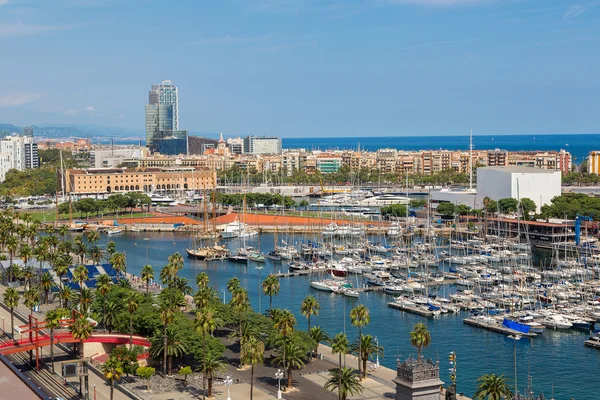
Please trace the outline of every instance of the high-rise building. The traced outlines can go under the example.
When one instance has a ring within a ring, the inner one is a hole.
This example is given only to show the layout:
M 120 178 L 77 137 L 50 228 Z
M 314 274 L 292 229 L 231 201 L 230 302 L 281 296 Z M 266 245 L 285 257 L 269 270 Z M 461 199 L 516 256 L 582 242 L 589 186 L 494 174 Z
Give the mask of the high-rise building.
M 166 80 L 159 84 L 153 84 L 149 94 L 149 104 L 151 105 L 172 106 L 172 125 L 170 130 L 179 130 L 178 121 L 178 88 L 172 84 L 170 80 Z
M 34 134 L 34 131 L 32 126 L 28 126 L 23 128 L 23 136 L 28 137 L 29 137 L 33 138 Z
M 176 86 L 172 85 L 171 81 L 166 80 L 161 84 L 153 84 L 149 93 L 149 101 L 145 109 L 146 143 L 147 147 L 151 149 L 153 145 L 153 140 L 157 132 L 174 131 L 178 131 L 178 91 Z
M 6 171 L 13 169 L 21 171 L 27 169 L 39 168 L 39 159 L 37 145 L 38 144 L 33 142 L 33 138 L 24 136 L 8 136 L 0 140 L 0 161 L 3 165 L 0 166 L 0 182 L 4 181 Z
M 249 136 L 244 139 L 244 152 L 254 154 L 281 154 L 282 150 L 282 143 L 281 138 L 276 137 L 272 136 L 264 136 L 260 137 L 256 136 Z

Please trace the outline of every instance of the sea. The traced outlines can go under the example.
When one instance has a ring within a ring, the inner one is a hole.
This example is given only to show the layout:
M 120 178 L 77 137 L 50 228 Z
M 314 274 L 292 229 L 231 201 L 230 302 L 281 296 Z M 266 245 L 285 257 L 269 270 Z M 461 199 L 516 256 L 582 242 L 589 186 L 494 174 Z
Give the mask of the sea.
M 469 146 L 469 135 L 464 136 L 424 136 L 354 137 L 312 137 L 282 138 L 282 148 L 287 149 L 303 148 L 308 150 L 357 149 L 357 148 L 372 151 L 383 148 L 392 148 L 400 150 L 467 150 Z M 600 150 L 600 134 L 542 134 L 540 135 L 473 135 L 473 142 L 474 150 L 485 150 L 498 149 L 512 151 L 557 151 L 563 149 L 571 153 L 575 164 L 581 163 L 592 150 Z M 115 140 L 114 144 L 136 145 L 145 141 L 133 140 Z M 109 140 L 98 142 L 104 144 L 110 144 Z
M 332 336 L 340 332 L 346 332 L 352 341 L 358 336 L 358 331 L 350 324 L 349 311 L 358 304 L 363 303 L 370 309 L 371 321 L 363 331 L 374 336 L 385 349 L 380 364 L 395 370 L 397 361 L 416 356 L 416 350 L 411 346 L 409 333 L 417 322 L 424 322 L 431 333 L 431 344 L 424 351 L 424 356 L 440 361 L 440 378 L 448 385 L 450 381 L 448 353 L 455 350 L 457 361 L 457 391 L 472 397 L 476 389 L 478 376 L 489 373 L 502 374 L 513 380 L 516 363 L 519 390 L 523 392 L 530 376 L 533 390 L 536 394 L 543 393 L 549 399 L 553 393 L 556 400 L 574 399 L 579 400 L 600 399 L 597 372 L 600 368 L 600 351 L 583 345 L 588 333 L 575 331 L 548 331 L 536 338 L 515 341 L 500 334 L 465 325 L 462 320 L 468 316 L 466 312 L 456 315 L 445 315 L 429 319 L 389 308 L 386 304 L 394 298 L 381 292 L 361 293 L 359 300 L 314 290 L 309 285 L 309 277 L 280 278 L 281 291 L 273 300 L 274 307 L 289 309 L 296 314 L 299 329 L 306 329 L 307 321 L 300 313 L 300 303 L 309 293 L 319 300 L 321 307 L 319 314 L 311 319 L 312 325 L 320 325 Z M 254 309 L 263 312 L 267 310 L 269 298 L 262 294 L 261 282 L 269 273 L 288 272 L 285 263 L 275 262 L 239 264 L 222 261 L 207 262 L 185 258 L 185 264 L 179 276 L 187 277 L 195 291 L 195 276 L 201 272 L 207 272 L 211 284 L 227 302 L 231 296 L 226 291 L 227 281 L 235 275 L 248 291 Z M 103 235 L 99 244 L 104 245 L 110 240 L 114 240 L 119 251 L 126 251 L 127 271 L 139 276 L 143 265 L 149 264 L 154 267 L 157 276 L 171 254 L 178 251 L 185 256 L 185 250 L 191 246 L 189 236 L 181 233 L 124 233 L 108 238 Z M 273 249 L 274 239 L 272 233 L 246 239 L 245 245 L 252 246 L 264 253 Z M 243 244 L 240 238 L 225 243 L 232 251 Z M 447 296 L 455 290 L 450 285 L 439 289 L 439 295 Z M 351 277 L 354 286 L 364 285 L 360 277 Z M 300 241 L 300 238 L 288 238 L 289 243 Z

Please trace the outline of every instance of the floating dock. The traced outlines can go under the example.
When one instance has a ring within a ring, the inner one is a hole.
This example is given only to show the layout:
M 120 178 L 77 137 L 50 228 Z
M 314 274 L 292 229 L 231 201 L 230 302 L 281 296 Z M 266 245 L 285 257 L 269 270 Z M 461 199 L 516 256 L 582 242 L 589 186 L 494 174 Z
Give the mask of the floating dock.
M 594 339 L 589 339 L 584 342 L 584 344 L 585 346 L 594 348 L 599 349 L 600 349 L 600 340 Z
M 405 306 L 399 303 L 395 302 L 388 302 L 388 307 L 416 314 L 421 316 L 428 317 L 433 317 L 434 313 L 433 312 L 429 310 L 425 310 L 419 307 L 415 307 Z
M 534 333 L 526 333 L 517 331 L 506 327 L 500 324 L 490 324 L 470 318 L 466 318 L 468 319 L 463 319 L 463 323 L 473 326 L 489 330 L 494 332 L 501 333 L 505 335 L 516 335 L 526 337 L 532 338 L 538 335 Z

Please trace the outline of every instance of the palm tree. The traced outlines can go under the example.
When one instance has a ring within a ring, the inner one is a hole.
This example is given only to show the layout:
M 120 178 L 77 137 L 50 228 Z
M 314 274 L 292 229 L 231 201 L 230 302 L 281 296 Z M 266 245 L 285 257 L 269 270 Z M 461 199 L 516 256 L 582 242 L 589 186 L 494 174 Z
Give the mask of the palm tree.
M 217 327 L 220 326 L 220 322 L 215 316 L 215 314 L 213 310 L 209 308 L 204 308 L 199 312 L 197 313 L 195 319 L 195 323 L 197 331 L 203 335 L 203 393 L 206 389 L 206 360 L 207 356 L 206 347 L 206 337 L 209 332 L 212 334 Z
M 348 396 L 362 393 L 363 389 L 362 385 L 359 379 L 351 368 L 343 367 L 331 369 L 330 373 L 331 377 L 325 382 L 324 388 L 332 391 L 338 391 L 340 400 L 346 400 Z
M 362 378 L 366 380 L 367 374 L 366 370 L 368 359 L 374 355 L 383 355 L 383 348 L 377 344 L 374 338 L 370 335 L 363 335 L 359 341 L 351 346 L 351 351 L 356 353 L 360 363 L 362 360 Z
M 233 277 L 229 279 L 227 283 L 227 291 L 232 294 L 241 288 L 241 284 L 239 279 L 237 277 Z
M 251 365 L 251 379 L 250 386 L 251 384 L 250 400 L 254 399 L 253 398 L 254 367 L 255 364 L 264 363 L 264 354 L 265 346 L 263 342 L 255 338 L 244 342 L 244 344 L 241 350 L 241 355 L 242 363 Z
M 98 232 L 96 231 L 90 231 L 86 233 L 86 235 L 88 243 L 93 244 L 97 242 L 100 238 L 100 236 Z
M 41 241 L 37 243 L 38 244 L 34 247 L 33 256 L 35 257 L 39 264 L 39 271 L 38 273 L 40 278 L 43 272 L 43 264 L 44 262 L 49 260 L 48 247 L 46 243 Z
M 30 246 L 26 243 L 22 243 L 19 250 L 19 256 L 23 262 L 24 264 L 24 269 L 28 269 L 28 275 L 26 278 L 26 285 L 29 286 L 31 276 L 33 276 L 33 269 L 28 268 L 28 262 L 31 258 L 33 256 L 33 252 Z
M 301 369 L 305 364 L 305 359 L 306 355 L 302 349 L 294 343 L 290 341 L 283 340 L 280 347 L 276 349 L 276 355 L 273 360 L 274 364 L 283 367 L 283 369 L 287 371 L 288 379 L 287 387 L 291 389 L 293 380 L 292 377 L 292 373 L 293 369 Z
M 210 399 L 212 396 L 213 379 L 218 372 L 226 371 L 227 367 L 225 362 L 222 361 L 218 355 L 213 354 L 209 352 L 206 356 L 204 369 L 205 369 L 206 376 L 208 383 L 208 391 L 207 395 Z
M 53 266 L 54 271 L 59 278 L 59 285 L 61 289 L 62 287 L 63 277 L 66 275 L 69 269 L 69 266 L 62 257 L 57 259 L 56 259 Z M 65 304 L 63 306 L 66 308 Z
M 162 283 L 167 285 L 168 288 L 172 288 L 174 281 L 174 280 L 177 275 L 177 271 L 172 264 L 168 264 L 162 268 L 159 275 L 160 278 Z
M 60 226 L 59 226 L 58 230 L 59 236 L 60 234 L 63 238 L 63 241 L 66 241 L 66 234 L 68 233 L 69 229 L 70 228 L 66 225 L 62 225 Z
M 105 250 L 108 256 L 110 257 L 116 253 L 116 243 L 113 241 L 109 241 L 106 246 L 106 250 Z
M 102 372 L 104 376 L 110 383 L 110 400 L 113 400 L 114 392 L 114 383 L 116 380 L 120 380 L 124 372 L 123 363 L 116 358 L 110 357 L 102 366 Z
M 89 309 L 93 301 L 94 294 L 91 288 L 82 288 L 79 295 L 79 300 L 80 310 L 82 314 L 87 315 Z
M 34 288 L 30 288 L 24 292 L 23 298 L 24 300 L 23 302 L 26 307 L 30 309 L 30 315 L 33 315 L 33 310 L 40 302 L 40 295 L 39 290 Z
M 73 272 L 73 279 L 78 282 L 78 283 L 80 287 L 80 293 L 82 289 L 83 291 L 83 283 L 89 279 L 88 273 L 88 269 L 84 266 L 82 265 L 78 265 Z
M 132 349 L 133 343 L 133 338 L 132 340 L 133 332 L 133 317 L 134 313 L 138 310 L 140 301 L 140 294 L 136 291 L 131 291 L 127 293 L 126 298 L 127 308 L 129 313 L 130 319 L 129 323 L 130 335 L 130 350 Z
M 310 327 L 311 329 L 310 323 L 311 315 L 319 315 L 320 305 L 317 299 L 313 295 L 309 295 L 302 301 L 300 310 L 301 314 L 307 318 L 308 322 L 308 327 L 307 331 L 310 332 Z
M 81 240 L 77 239 L 81 237 L 79 235 L 75 240 L 75 244 L 74 248 L 75 252 L 79 257 L 79 262 L 83 265 L 85 260 L 85 256 L 87 253 L 87 247 L 85 243 Z
M 72 289 L 68 286 L 66 286 L 59 289 L 58 297 L 59 297 L 61 303 L 61 307 L 66 308 L 68 308 L 69 304 L 69 302 L 73 300 L 74 296 Z
M 362 327 L 366 326 L 370 321 L 370 316 L 369 309 L 364 305 L 360 304 L 353 308 L 350 313 L 351 323 L 354 326 L 358 327 L 359 331 L 358 343 L 360 347 L 360 345 L 361 340 L 362 336 Z M 361 370 L 361 363 L 359 358 L 358 365 L 358 371 L 360 376 Z M 360 348 L 359 349 L 359 355 L 361 352 Z
M 52 370 L 54 373 L 54 329 L 61 327 L 60 321 L 67 313 L 66 309 L 59 308 L 52 310 L 48 311 L 45 316 L 45 326 L 50 332 L 50 350 Z
M 43 291 L 44 295 L 45 304 L 48 304 L 49 300 L 49 293 L 50 291 L 55 285 L 53 278 L 49 271 L 45 271 L 47 272 L 42 273 L 40 277 L 40 289 Z
M 179 292 L 168 289 L 161 293 L 160 317 L 163 324 L 163 342 L 160 346 L 165 349 L 169 349 L 169 338 L 168 325 L 173 322 L 174 317 L 176 313 L 180 312 L 181 308 L 186 304 L 183 295 Z M 163 376 L 166 376 L 167 370 L 167 363 L 168 351 L 162 352 L 163 356 Z M 170 371 L 172 362 L 170 362 L 169 372 Z
M 196 277 L 196 283 L 198 290 L 199 290 L 208 286 L 209 282 L 209 278 L 207 274 L 204 272 L 200 272 Z
M 20 296 L 16 289 L 8 287 L 4 293 L 3 298 L 5 305 L 10 308 L 11 320 L 11 335 L 10 333 L 11 338 L 14 338 L 14 308 L 18 307 Z
M 16 236 L 11 235 L 7 238 L 5 246 L 9 253 L 9 267 L 13 266 L 13 259 L 16 251 L 17 251 L 19 244 L 19 242 Z M 12 274 L 10 267 L 9 269 L 9 282 L 13 282 L 12 278 L 13 278 Z
M 185 295 L 190 295 L 188 294 L 192 293 L 192 289 L 188 282 L 188 279 L 184 277 L 180 277 L 176 276 L 175 277 L 173 281 L 173 287 L 174 289 L 179 291 Z
M 197 292 L 194 296 L 194 301 L 197 309 L 202 310 L 208 308 L 210 305 L 217 297 L 215 290 L 212 288 L 207 286 L 205 287 L 200 287 Z
M 126 271 L 126 258 L 124 253 L 117 252 L 112 255 L 110 259 L 110 264 L 111 262 L 112 266 L 119 275 Z
M 280 289 L 280 283 L 278 278 L 274 275 L 270 274 L 262 283 L 263 293 L 269 296 L 269 314 L 272 309 L 272 298 L 279 293 Z
M 80 357 L 83 357 L 83 342 L 89 338 L 92 334 L 93 329 L 90 323 L 85 316 L 82 315 L 76 319 L 70 327 L 71 332 L 73 337 L 74 338 L 80 341 L 79 349 Z
M 25 280 L 25 289 L 26 289 L 30 288 L 31 284 L 31 280 L 34 274 L 34 270 L 32 266 L 30 265 L 25 265 L 22 269 L 21 273 L 21 277 Z
M 315 343 L 315 347 L 313 352 L 316 356 L 318 353 L 318 347 L 321 342 L 329 341 L 329 337 L 325 331 L 321 326 L 313 326 L 310 330 L 309 334 L 312 339 Z
M 163 368 L 166 376 L 167 370 L 169 375 L 172 375 L 172 361 L 173 357 L 181 357 L 187 350 L 183 337 L 182 332 L 178 331 L 174 326 L 168 326 L 162 335 L 156 335 L 151 338 L 150 356 L 157 357 L 163 356 L 164 364 Z M 168 371 L 167 368 L 167 362 L 168 364 Z
M 331 340 L 332 352 L 334 354 L 339 354 L 339 358 L 338 377 L 339 381 L 338 382 L 338 388 L 342 388 L 342 381 L 341 383 L 342 373 L 339 372 L 342 371 L 342 356 L 348 353 L 349 349 L 349 342 L 347 337 L 345 333 L 341 332 L 335 336 L 333 340 Z M 339 399 L 342 399 L 342 394 L 339 389 L 338 394 Z
M 110 291 L 113 283 L 112 280 L 108 274 L 100 274 L 96 279 L 97 283 L 96 284 L 96 291 L 103 297 L 101 298 L 102 304 L 102 311 L 104 315 L 106 311 L 106 305 L 107 295 Z
M 172 265 L 177 272 L 183 268 L 184 264 L 184 259 L 182 255 L 178 252 L 175 253 L 168 257 L 168 264 Z
M 503 398 L 510 399 L 514 398 L 511 389 L 511 387 L 508 382 L 510 380 L 503 375 L 487 374 L 477 378 L 478 386 L 475 393 L 474 400 L 499 400 Z
M 243 344 L 242 333 L 242 322 L 244 317 L 247 312 L 251 310 L 250 302 L 248 296 L 246 289 L 239 288 L 234 292 L 230 301 L 230 305 L 233 309 L 233 311 L 237 314 L 239 322 L 239 328 L 240 348 Z
M 88 251 L 90 259 L 92 260 L 94 265 L 98 265 L 103 258 L 103 250 L 98 246 L 93 246 Z
M 281 334 L 283 343 L 282 349 L 282 365 L 285 371 L 286 367 L 286 349 L 287 338 L 293 331 L 296 324 L 296 319 L 294 315 L 291 311 L 287 310 L 283 310 L 277 309 L 272 314 L 275 329 Z
M 417 356 L 417 363 L 419 363 L 421 359 L 421 349 L 428 347 L 431 341 L 431 334 L 423 323 L 417 323 L 413 328 L 413 332 L 410 332 L 411 341 L 411 345 L 417 348 L 418 353 Z
M 112 329 L 113 329 L 116 318 L 119 313 L 121 309 L 120 303 L 112 301 L 108 301 L 106 304 L 105 309 L 101 318 L 101 321 L 106 329 L 108 330 L 108 333 L 112 333 Z
M 154 279 L 154 270 L 152 266 L 150 265 L 145 265 L 142 269 L 141 274 L 141 278 L 146 284 L 146 296 L 150 295 L 149 294 L 149 287 L 150 281 Z

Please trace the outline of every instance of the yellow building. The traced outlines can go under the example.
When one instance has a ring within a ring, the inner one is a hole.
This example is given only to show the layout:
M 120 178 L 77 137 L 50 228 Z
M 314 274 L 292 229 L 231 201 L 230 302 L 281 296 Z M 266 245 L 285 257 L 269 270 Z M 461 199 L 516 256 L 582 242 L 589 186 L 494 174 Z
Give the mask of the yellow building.
M 592 151 L 589 153 L 588 162 L 588 173 L 597 175 L 600 174 L 600 151 Z
M 150 167 L 133 169 L 121 168 L 71 169 L 65 172 L 66 191 L 76 195 L 102 194 L 136 192 L 173 191 L 182 190 L 200 190 L 213 187 L 216 180 L 216 171 L 205 168 L 183 167 Z

